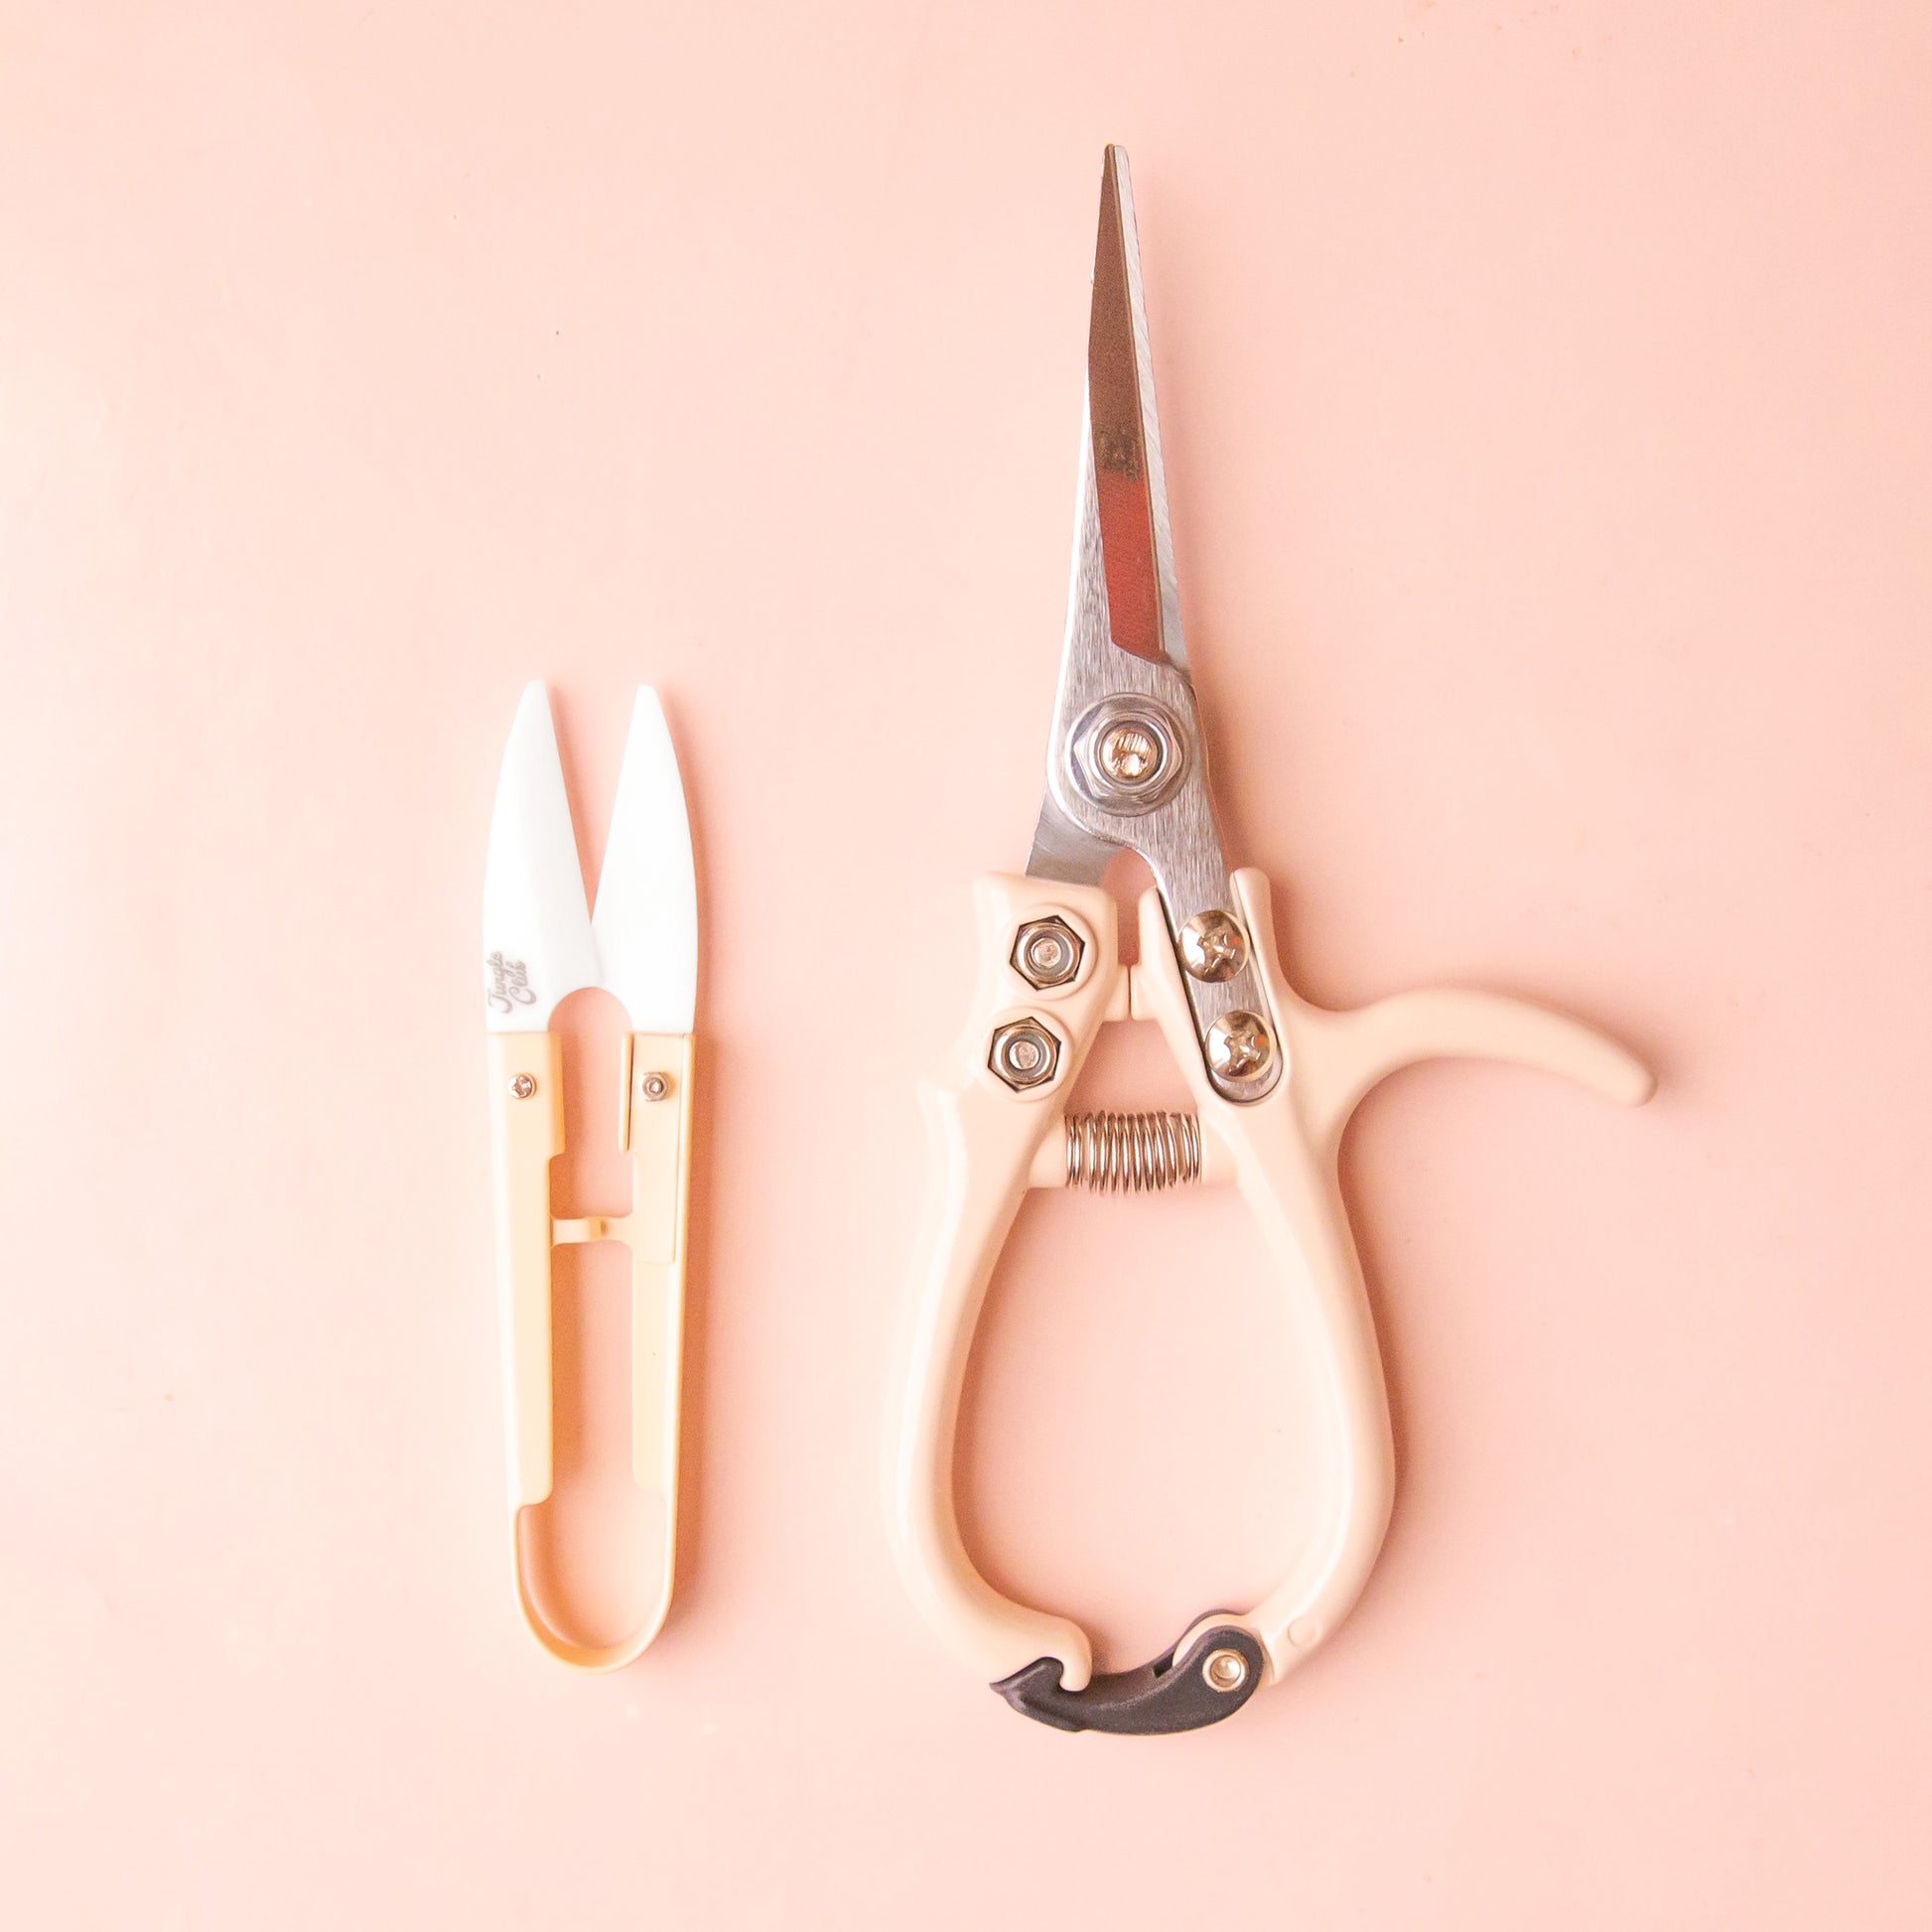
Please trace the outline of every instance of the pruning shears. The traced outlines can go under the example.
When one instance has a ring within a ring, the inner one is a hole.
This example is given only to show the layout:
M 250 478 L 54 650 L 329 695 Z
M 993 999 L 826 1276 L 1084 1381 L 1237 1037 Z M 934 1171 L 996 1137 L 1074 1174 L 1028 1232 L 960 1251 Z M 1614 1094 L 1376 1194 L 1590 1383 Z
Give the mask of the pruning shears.
M 1105 153 L 1093 287 L 1070 599 L 1037 831 L 1025 872 L 977 881 L 978 974 L 968 1021 L 935 1078 L 920 1086 L 933 1169 L 889 1449 L 890 1525 L 902 1579 L 935 1634 L 1019 1712 L 1060 1729 L 1167 1733 L 1216 1723 L 1310 1657 L 1352 1607 L 1377 1557 L 1391 1510 L 1395 1467 L 1386 1392 L 1371 1312 L 1336 1177 L 1337 1149 L 1351 1109 L 1384 1074 L 1424 1057 L 1479 1055 L 1548 1069 L 1630 1105 L 1650 1096 L 1652 1075 L 1622 1047 L 1581 1024 L 1528 1004 L 1475 992 L 1420 991 L 1341 1013 L 1308 1004 L 1285 981 L 1276 952 L 1268 880 L 1257 870 L 1228 871 L 1216 826 L 1203 739 L 1183 642 L 1127 157 L 1115 146 Z M 1200 1180 L 1233 1182 L 1254 1214 L 1292 1311 L 1295 1344 L 1315 1366 L 1319 1432 L 1316 1519 L 1279 1584 L 1248 1611 L 1199 1616 L 1161 1657 L 1137 1669 L 1096 1675 L 1089 1638 L 1074 1621 L 1007 1599 L 980 1575 L 960 1538 L 951 1462 L 959 1400 L 976 1321 L 1003 1243 L 1029 1187 L 1156 1188 Z M 1131 1017 L 1157 1022 L 1190 1086 L 1195 1112 L 1069 1115 L 1065 1103 L 1102 1024 Z M 1123 848 L 1144 858 L 1156 883 L 1139 899 L 1139 963 L 1121 964 L 1115 899 L 1100 882 Z

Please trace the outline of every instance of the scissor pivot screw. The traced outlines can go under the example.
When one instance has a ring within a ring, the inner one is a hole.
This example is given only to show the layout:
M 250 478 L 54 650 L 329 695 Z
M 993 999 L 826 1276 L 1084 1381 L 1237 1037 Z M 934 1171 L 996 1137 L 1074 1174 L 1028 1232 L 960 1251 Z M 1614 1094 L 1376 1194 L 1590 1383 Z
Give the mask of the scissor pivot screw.
M 1187 920 L 1180 931 L 1180 951 L 1182 963 L 1189 976 L 1200 981 L 1217 983 L 1232 979 L 1246 964 L 1248 951 L 1246 938 L 1238 922 L 1224 911 L 1216 909 L 1200 912 Z
M 992 1071 L 1014 1091 L 1026 1091 L 1050 1082 L 1056 1070 L 1059 1051 L 1059 1038 L 1038 1021 L 1030 1018 L 1002 1025 L 993 1035 L 989 1062 Z
M 1182 776 L 1186 760 L 1183 734 L 1178 722 L 1163 703 L 1144 694 L 1109 697 L 1092 706 L 1075 725 L 1071 741 L 1073 776 L 1081 791 L 1103 809 L 1131 816 L 1152 811 L 1170 797 Z
M 661 1072 L 653 1071 L 643 1075 L 639 1082 L 639 1092 L 647 1102 L 657 1102 L 667 1097 L 671 1089 L 669 1077 Z
M 1240 1689 L 1247 1679 L 1249 1667 L 1246 1659 L 1235 1649 L 1223 1648 L 1211 1652 L 1203 1662 L 1202 1675 L 1209 1688 L 1219 1693 L 1230 1694 Z
M 1115 727 L 1104 736 L 1099 747 L 1099 759 L 1108 775 L 1123 784 L 1137 785 L 1149 778 L 1159 765 L 1162 754 L 1160 744 L 1150 732 L 1136 725 L 1124 724 Z
M 1256 1013 L 1236 1008 L 1222 1015 L 1209 1027 L 1206 1042 L 1208 1060 L 1213 1071 L 1226 1077 L 1237 1079 L 1253 1076 L 1265 1068 L 1273 1056 L 1274 1046 L 1265 1023 Z
M 537 1083 L 534 1077 L 527 1073 L 517 1073 L 509 1083 L 509 1089 L 513 1096 L 519 1099 L 527 1099 L 537 1091 Z
M 1060 917 L 1052 916 L 1039 920 L 1028 921 L 1020 927 L 1011 960 L 1016 971 L 1037 990 L 1064 986 L 1077 978 L 1084 952 L 1083 940 Z

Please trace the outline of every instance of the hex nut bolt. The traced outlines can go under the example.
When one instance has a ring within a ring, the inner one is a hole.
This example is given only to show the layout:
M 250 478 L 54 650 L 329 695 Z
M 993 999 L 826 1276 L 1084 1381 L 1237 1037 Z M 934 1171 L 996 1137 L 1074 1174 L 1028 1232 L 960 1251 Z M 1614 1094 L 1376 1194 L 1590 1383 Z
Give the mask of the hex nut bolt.
M 1011 1090 L 1024 1091 L 1042 1086 L 1052 1079 L 1056 1070 L 1060 1044 L 1056 1035 L 1037 1020 L 1029 1018 L 999 1026 L 992 1037 L 989 1059 L 990 1068 Z
M 1118 693 L 1089 707 L 1075 723 L 1069 745 L 1070 774 L 1081 792 L 1106 811 L 1139 816 L 1166 802 L 1182 778 L 1187 761 L 1184 735 L 1178 722 L 1162 702 L 1144 693 Z
M 1022 924 L 1010 959 L 1015 971 L 1035 989 L 1043 990 L 1065 986 L 1078 976 L 1084 954 L 1084 942 L 1063 919 L 1055 915 Z
M 1184 923 L 1178 939 L 1183 968 L 1195 980 L 1213 983 L 1225 982 L 1235 976 L 1248 961 L 1247 941 L 1239 923 L 1224 910 L 1212 909 L 1194 915 Z
M 1239 1079 L 1255 1075 L 1267 1066 L 1273 1054 L 1273 1044 L 1265 1023 L 1258 1014 L 1242 1009 L 1234 1009 L 1222 1015 L 1212 1023 L 1207 1035 L 1207 1054 L 1211 1069 L 1227 1078 Z

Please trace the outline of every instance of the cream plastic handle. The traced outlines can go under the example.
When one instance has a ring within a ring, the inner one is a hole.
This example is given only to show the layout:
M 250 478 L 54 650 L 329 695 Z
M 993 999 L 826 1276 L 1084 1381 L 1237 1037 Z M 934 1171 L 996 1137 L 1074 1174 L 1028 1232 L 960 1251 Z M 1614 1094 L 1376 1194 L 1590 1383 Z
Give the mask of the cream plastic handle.
M 1241 870 L 1231 881 L 1287 1052 L 1287 1073 L 1268 1097 L 1244 1106 L 1216 1094 L 1201 1065 L 1189 1011 L 1159 899 L 1152 892 L 1141 900 L 1135 1012 L 1157 1020 L 1185 1073 L 1204 1126 L 1232 1156 L 1234 1178 L 1286 1283 L 1299 1346 L 1321 1375 L 1318 1488 L 1324 1513 L 1284 1579 L 1243 1620 L 1263 1643 L 1273 1681 L 1305 1659 L 1352 1608 L 1379 1552 L 1393 1499 L 1394 1465 L 1386 1393 L 1373 1319 L 1338 1183 L 1336 1159 L 1343 1128 L 1353 1107 L 1377 1081 L 1406 1064 L 1429 1057 L 1484 1056 L 1558 1072 L 1626 1105 L 1647 1099 L 1654 1085 L 1649 1072 L 1620 1046 L 1575 1021 L 1526 1003 L 1472 992 L 1437 991 L 1400 995 L 1351 1013 L 1333 1013 L 1303 1001 L 1287 984 L 1277 957 L 1269 882 L 1258 870 Z
M 657 1634 L 668 1610 L 674 1581 L 683 1311 L 694 1056 L 690 1036 L 631 1035 L 625 1042 L 619 1140 L 631 1156 L 634 1199 L 628 1216 L 552 1220 L 549 1164 L 563 1149 L 560 1041 L 549 1033 L 489 1035 L 498 1267 L 513 1568 L 517 1601 L 531 1632 L 551 1655 L 576 1668 L 606 1672 L 631 1662 Z M 555 1244 L 615 1239 L 630 1248 L 632 1272 L 632 1468 L 639 1489 L 661 1499 L 661 1539 L 656 1589 L 641 1621 L 628 1635 L 609 1645 L 584 1645 L 554 1628 L 535 1601 L 526 1575 L 527 1510 L 547 1498 L 552 1488 L 551 1250 Z
M 1625 1050 L 1577 1023 L 1523 1003 L 1463 992 L 1413 993 L 1344 1015 L 1302 1002 L 1279 970 L 1267 879 L 1250 869 L 1231 881 L 1288 1055 L 1284 1078 L 1263 1101 L 1225 1101 L 1208 1083 L 1164 912 L 1154 892 L 1140 901 L 1141 964 L 1132 970 L 1131 1012 L 1159 1023 L 1192 1090 L 1215 1168 L 1230 1168 L 1288 1292 L 1296 1345 L 1319 1376 L 1319 1520 L 1279 1587 L 1239 1620 L 1260 1640 L 1272 1682 L 1309 1655 L 1352 1607 L 1380 1549 L 1393 1497 L 1394 1464 L 1386 1393 L 1370 1309 L 1336 1177 L 1336 1152 L 1349 1111 L 1378 1078 L 1419 1057 L 1480 1054 L 1548 1068 L 1630 1104 L 1648 1097 L 1652 1078 Z M 890 1458 L 892 1535 L 905 1583 L 939 1636 L 994 1683 L 1046 1656 L 1059 1660 L 1063 1691 L 1082 1691 L 1092 1676 L 1091 1644 L 1076 1624 L 1008 1601 L 977 1573 L 957 1531 L 951 1464 L 959 1395 L 977 1313 L 1040 1145 L 1062 1123 L 1062 1101 L 1101 1023 L 1121 1013 L 1113 904 L 1102 891 L 997 876 L 976 886 L 982 959 L 972 1018 L 937 1082 L 920 1088 L 933 1146 L 933 1178 Z M 1020 923 L 1056 912 L 1095 942 L 1069 994 L 1035 993 L 1010 964 Z M 986 1066 L 994 1029 L 1023 1012 L 1050 1022 L 1065 1043 L 1053 1081 L 1025 1095 L 1012 1094 Z
M 1091 1671 L 1091 1647 L 1079 1625 L 1009 1601 L 982 1579 L 963 1546 L 954 1504 L 952 1452 L 960 1396 L 974 1329 L 995 1265 L 1027 1189 L 1035 1151 L 1060 1122 L 1060 1104 L 1105 1017 L 1120 976 L 1115 905 L 1107 892 L 1012 876 L 991 876 L 974 884 L 979 969 L 969 1020 L 936 1078 L 918 1089 L 929 1138 L 929 1183 L 888 1458 L 892 1536 L 904 1584 L 933 1627 L 987 1681 L 999 1680 L 1043 1655 L 1059 1657 L 1068 1689 L 1083 1688 Z M 1053 1079 L 1031 1091 L 1013 1092 L 989 1067 L 990 1044 L 998 1027 L 1030 1016 L 1047 1022 L 1061 1044 Z M 1067 989 L 1038 993 L 1012 966 L 1012 952 L 1022 923 L 1051 916 L 1063 918 L 1083 944 L 1080 973 Z

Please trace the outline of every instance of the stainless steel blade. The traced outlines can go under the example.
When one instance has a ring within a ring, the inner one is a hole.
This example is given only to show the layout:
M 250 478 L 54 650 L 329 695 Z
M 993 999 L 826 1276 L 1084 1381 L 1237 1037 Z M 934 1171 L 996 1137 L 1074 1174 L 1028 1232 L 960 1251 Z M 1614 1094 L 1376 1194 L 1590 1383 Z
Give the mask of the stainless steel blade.
M 507 743 L 492 815 L 483 894 L 483 981 L 486 1027 L 490 1032 L 543 1032 L 556 1005 L 571 992 L 600 983 L 599 965 L 545 685 L 535 681 L 525 688 Z
M 1065 815 L 1049 790 L 1042 804 L 1026 870 L 1028 876 L 1077 884 L 1100 884 L 1109 864 L 1122 847 L 1089 834 Z
M 1047 759 L 1046 794 L 1028 872 L 1080 884 L 1096 882 L 1114 852 L 1128 847 L 1145 858 L 1156 879 L 1172 939 L 1197 916 L 1239 916 L 1214 819 L 1204 741 L 1182 646 L 1129 180 L 1123 151 L 1110 146 L 1105 160 L 1090 338 L 1087 407 L 1080 453 L 1069 608 Z M 1183 977 L 1209 1079 L 1230 1100 L 1253 1100 L 1271 1090 L 1281 1075 L 1279 1051 L 1253 1072 L 1218 1068 L 1207 1046 L 1217 1023 L 1255 1013 L 1272 1022 L 1266 989 L 1251 956 L 1225 981 Z
M 1124 150 L 1112 144 L 1106 149 L 1093 282 L 1088 352 L 1088 404 L 1102 552 L 1113 642 L 1125 651 L 1186 669 L 1156 402 L 1131 181 Z

